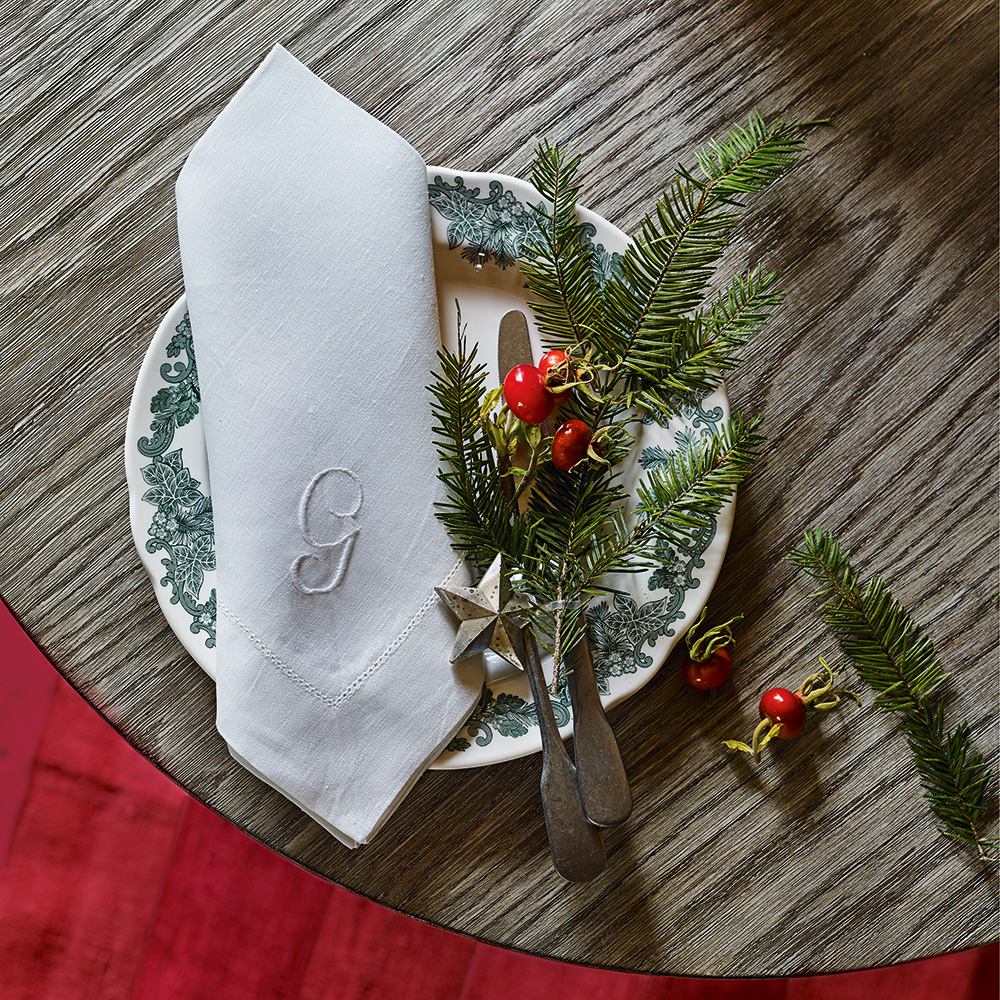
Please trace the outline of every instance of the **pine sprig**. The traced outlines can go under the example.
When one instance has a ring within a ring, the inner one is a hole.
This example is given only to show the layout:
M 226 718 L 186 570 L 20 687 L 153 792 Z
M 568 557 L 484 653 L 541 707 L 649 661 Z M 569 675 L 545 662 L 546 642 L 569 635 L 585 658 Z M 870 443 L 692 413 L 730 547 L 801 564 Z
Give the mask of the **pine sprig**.
M 756 108 L 750 115 L 747 127 L 735 126 L 729 131 L 725 140 L 711 142 L 696 155 L 703 180 L 680 168 L 680 174 L 697 188 L 710 191 L 712 200 L 738 204 L 742 195 L 756 193 L 779 178 L 784 171 L 793 164 L 801 150 L 803 130 L 820 122 L 796 123 L 780 119 L 768 126 Z
M 525 555 L 522 564 L 525 585 L 538 602 L 538 624 L 543 643 L 552 651 L 558 671 L 565 650 L 571 648 L 583 635 L 583 611 L 589 598 L 608 589 L 599 582 L 608 572 L 608 566 L 622 561 L 613 557 L 629 549 L 623 513 L 628 499 L 621 485 L 620 476 L 610 475 L 603 467 L 586 467 L 573 476 L 567 476 L 547 462 L 539 471 L 525 516 L 531 526 L 533 551 Z
M 585 226 L 578 221 L 576 209 L 579 186 L 576 181 L 580 157 L 570 158 L 561 147 L 545 142 L 537 149 L 532 171 L 532 182 L 549 206 L 535 206 L 543 241 L 537 246 L 523 245 L 520 266 L 526 283 L 537 298 L 531 304 L 538 328 L 547 341 L 562 347 L 571 347 L 587 340 L 600 325 L 599 314 L 602 308 L 601 290 L 592 263 L 592 250 Z
M 821 584 L 817 595 L 826 598 L 825 620 L 832 627 L 845 654 L 851 658 L 860 679 L 874 690 L 877 707 L 902 714 L 902 723 L 928 803 L 940 821 L 939 828 L 944 834 L 975 847 L 982 858 L 997 841 L 983 838 L 977 828 L 985 798 L 994 777 L 981 754 L 972 747 L 966 722 L 947 733 L 941 692 L 948 679 L 929 637 L 891 594 L 885 583 L 876 576 L 862 587 L 847 553 L 828 530 L 818 527 L 806 533 L 803 548 L 791 551 L 789 559 Z
M 757 431 L 759 418 L 749 418 L 737 413 L 721 431 L 705 437 L 700 446 L 671 454 L 666 462 L 651 470 L 645 479 L 637 485 L 636 523 L 636 541 L 656 537 L 680 546 L 716 516 L 721 508 L 731 497 L 748 472 L 764 439 Z
M 440 462 L 438 477 L 446 487 L 446 499 L 436 504 L 437 515 L 447 528 L 455 548 L 475 566 L 486 567 L 499 550 L 517 559 L 528 544 L 527 526 L 519 518 L 512 518 L 509 504 L 497 484 L 498 472 L 494 449 L 482 425 L 481 409 L 485 388 L 487 367 L 476 360 L 476 344 L 469 351 L 464 334 L 460 334 L 457 354 L 444 349 L 438 353 L 439 367 L 429 388 L 433 397 L 432 410 L 434 417 L 433 436 Z
M 606 314 L 596 347 L 614 366 L 608 382 L 624 377 L 626 394 L 658 397 L 659 409 L 671 413 L 671 390 L 662 390 L 662 353 L 665 343 L 676 347 L 678 334 L 685 328 L 685 317 L 700 307 L 716 264 L 727 246 L 745 196 L 757 193 L 773 183 L 793 162 L 803 146 L 805 125 L 778 119 L 768 126 L 755 110 L 746 128 L 733 128 L 724 140 L 714 142 L 697 155 L 702 178 L 681 166 L 652 214 L 646 216 L 622 259 L 620 273 L 612 275 L 605 288 Z M 697 382 L 688 391 L 697 391 Z
M 434 385 L 436 437 L 448 499 L 437 506 L 458 550 L 482 568 L 500 551 L 535 603 L 531 621 L 540 641 L 554 652 L 558 679 L 562 654 L 583 632 L 583 610 L 591 597 L 607 592 L 609 575 L 651 567 L 655 540 L 663 538 L 681 546 L 716 515 L 745 475 L 760 441 L 755 422 L 739 417 L 647 475 L 632 517 L 618 466 L 632 445 L 628 425 L 641 407 L 661 420 L 679 414 L 683 403 L 710 392 L 735 361 L 735 352 L 781 301 L 774 275 L 756 269 L 737 276 L 710 302 L 706 291 L 747 196 L 770 185 L 798 156 L 805 127 L 779 119 L 768 126 L 755 112 L 746 127 L 735 129 L 697 156 L 699 176 L 680 166 L 665 193 L 606 278 L 599 278 L 590 227 L 578 221 L 578 159 L 548 141 L 537 148 L 531 179 L 542 196 L 535 245 L 523 247 L 520 262 L 535 319 L 546 345 L 566 349 L 574 358 L 575 388 L 564 394 L 559 417 L 584 421 L 590 433 L 589 459 L 566 473 L 546 459 L 549 443 L 536 428 L 522 426 L 485 390 L 485 372 L 461 339 L 457 356 L 442 351 L 442 369 Z M 518 468 L 512 457 L 526 451 L 532 456 Z
M 681 323 L 669 347 L 651 351 L 634 348 L 633 353 L 659 388 L 655 395 L 640 389 L 631 400 L 656 412 L 663 389 L 679 397 L 713 390 L 721 374 L 735 366 L 735 353 L 766 320 L 783 298 L 781 290 L 775 287 L 776 272 L 765 274 L 759 268 L 737 276 L 706 310 L 700 310 Z
M 602 286 L 595 274 L 586 229 L 576 216 L 578 158 L 570 158 L 560 146 L 545 143 L 538 147 L 532 178 L 547 204 L 538 207 L 542 237 L 536 246 L 526 247 L 522 267 L 533 309 L 544 343 L 565 349 L 586 345 L 605 367 L 599 394 L 609 401 L 598 416 L 613 418 L 639 404 L 664 419 L 677 414 L 677 400 L 707 391 L 733 363 L 733 354 L 760 325 L 781 299 L 773 274 L 754 271 L 737 277 L 710 307 L 704 308 L 705 293 L 747 198 L 776 181 L 800 154 L 808 126 L 779 119 L 768 125 L 755 110 L 746 127 L 737 127 L 696 155 L 700 175 L 680 165 L 652 213 L 646 216 L 608 280 Z
M 617 479 L 610 482 L 596 470 L 586 470 L 579 477 L 569 478 L 550 467 L 541 485 L 532 509 L 538 553 L 522 561 L 531 592 L 548 608 L 545 621 L 557 655 L 574 642 L 583 626 L 577 611 L 588 599 L 607 592 L 606 576 L 652 568 L 651 543 L 658 538 L 681 546 L 717 515 L 749 470 L 763 438 L 757 433 L 758 420 L 737 415 L 719 432 L 706 436 L 699 445 L 673 455 L 638 484 L 634 522 L 630 527 L 624 516 L 626 497 Z

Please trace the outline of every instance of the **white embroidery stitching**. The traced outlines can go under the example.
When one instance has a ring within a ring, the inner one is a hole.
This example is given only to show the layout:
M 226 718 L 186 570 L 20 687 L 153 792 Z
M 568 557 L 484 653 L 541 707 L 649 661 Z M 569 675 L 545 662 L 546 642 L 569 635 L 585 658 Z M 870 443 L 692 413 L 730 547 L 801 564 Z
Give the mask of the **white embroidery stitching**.
M 338 522 L 352 522 L 361 510 L 364 502 L 363 488 L 360 480 L 351 470 L 341 467 L 332 467 L 321 471 L 310 481 L 300 500 L 298 515 L 301 536 L 307 544 L 319 550 L 319 553 L 306 553 L 299 556 L 293 561 L 290 570 L 295 587 L 304 594 L 328 593 L 339 587 L 343 581 L 360 528 L 355 528 L 333 543 L 318 542 L 310 533 L 308 523 L 308 508 L 314 492 L 322 480 L 332 473 L 342 473 L 352 480 L 357 492 L 357 501 L 352 510 L 340 511 L 331 509 L 327 512 Z M 318 587 L 306 582 L 301 575 L 303 566 L 307 562 L 313 564 L 327 564 L 327 578 Z M 331 570 L 330 563 L 335 552 L 338 557 Z
M 219 605 L 225 614 L 276 667 L 281 673 L 316 697 L 327 704 L 334 705 L 334 699 L 320 689 L 311 684 L 289 667 L 240 620 L 224 602 L 219 601 Z
M 274 665 L 281 673 L 318 699 L 334 708 L 338 707 L 354 693 L 389 659 L 416 627 L 426 613 L 438 600 L 437 595 L 433 592 L 417 610 L 409 622 L 378 657 L 345 689 L 338 696 L 334 697 L 308 682 L 280 659 L 275 653 L 247 627 L 224 602 L 220 601 L 219 605 L 225 614 Z M 462 560 L 458 559 L 452 568 L 439 586 L 449 583 L 462 566 Z
M 428 609 L 437 602 L 438 598 L 433 591 L 427 600 L 422 604 L 408 624 L 379 657 L 333 702 L 335 707 L 357 690 L 394 653 L 418 624 Z M 458 560 L 444 580 L 441 586 L 450 582 L 462 565 L 462 560 Z

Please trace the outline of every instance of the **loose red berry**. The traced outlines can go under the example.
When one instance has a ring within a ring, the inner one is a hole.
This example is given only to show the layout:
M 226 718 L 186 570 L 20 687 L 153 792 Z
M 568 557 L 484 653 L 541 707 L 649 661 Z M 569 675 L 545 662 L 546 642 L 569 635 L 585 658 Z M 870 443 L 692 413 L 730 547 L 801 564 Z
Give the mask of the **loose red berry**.
M 724 740 L 723 744 L 731 749 L 742 751 L 752 755 L 755 761 L 759 762 L 761 749 L 774 736 L 787 740 L 798 736 L 803 730 L 807 712 L 813 709 L 823 711 L 835 709 L 844 696 L 858 701 L 856 693 L 843 689 L 833 689 L 835 673 L 821 657 L 822 670 L 809 676 L 795 693 L 783 688 L 773 688 L 765 693 L 759 703 L 760 721 L 756 728 L 750 745 L 737 740 Z
M 551 455 L 553 463 L 560 469 L 564 471 L 569 471 L 582 460 L 586 458 L 588 446 L 591 440 L 592 434 L 588 424 L 575 418 L 564 423 L 555 431 L 551 448 Z
M 565 351 L 558 349 L 553 349 L 544 354 L 537 365 L 546 385 L 549 389 L 557 389 L 570 380 L 570 357 Z
M 759 706 L 760 719 L 768 718 L 772 725 L 780 724 L 781 728 L 776 735 L 782 739 L 790 739 L 799 735 L 804 729 L 806 709 L 799 695 L 782 688 L 775 688 L 766 692 L 761 699 Z
M 710 690 L 720 687 L 729 677 L 732 670 L 732 662 L 730 652 L 723 647 L 715 650 L 706 660 L 697 660 L 689 657 L 685 662 L 682 669 L 684 678 L 689 685 L 699 690 Z
M 550 415 L 556 402 L 551 394 L 546 390 L 544 380 L 538 368 L 529 364 L 521 364 L 511 369 L 505 378 L 503 389 L 504 398 L 513 415 L 527 424 L 539 424 Z

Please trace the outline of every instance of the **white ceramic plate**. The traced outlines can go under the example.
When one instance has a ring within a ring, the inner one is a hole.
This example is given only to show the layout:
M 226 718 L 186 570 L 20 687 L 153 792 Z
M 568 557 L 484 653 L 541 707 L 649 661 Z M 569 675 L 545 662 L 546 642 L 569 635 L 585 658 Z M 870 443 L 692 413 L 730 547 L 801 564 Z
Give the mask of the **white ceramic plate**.
M 183 296 L 171 307 L 154 336 L 141 367 L 130 408 L 124 451 L 134 540 L 167 621 L 191 655 L 210 676 L 215 677 L 215 571 L 210 482 L 202 425 L 192 333 Z M 460 174 L 445 168 L 427 168 L 442 341 L 454 350 L 457 340 L 456 298 L 469 336 L 480 343 L 480 359 L 489 365 L 493 384 L 499 384 L 496 365 L 498 321 L 510 309 L 520 309 L 528 316 L 536 360 L 541 352 L 516 260 L 521 244 L 535 226 L 530 206 L 542 200 L 530 183 L 496 174 Z M 588 611 L 598 683 L 606 708 L 630 696 L 648 682 L 706 602 L 721 566 L 731 530 L 734 504 L 729 503 L 716 521 L 679 552 L 664 544 L 658 553 L 663 561 L 656 571 L 623 575 L 609 582 L 623 593 L 593 603 Z M 473 715 L 434 765 L 437 769 L 482 766 L 540 750 L 539 728 L 526 676 L 490 657 L 486 687 Z M 729 416 L 728 400 L 721 385 L 713 394 L 684 408 L 684 417 L 665 426 L 647 422 L 640 426 L 625 481 L 633 487 L 646 469 L 720 426 Z M 601 267 L 609 272 L 628 243 L 625 234 L 595 214 L 581 209 L 581 220 L 591 225 Z M 553 696 L 553 707 L 564 735 L 572 731 L 568 692 Z

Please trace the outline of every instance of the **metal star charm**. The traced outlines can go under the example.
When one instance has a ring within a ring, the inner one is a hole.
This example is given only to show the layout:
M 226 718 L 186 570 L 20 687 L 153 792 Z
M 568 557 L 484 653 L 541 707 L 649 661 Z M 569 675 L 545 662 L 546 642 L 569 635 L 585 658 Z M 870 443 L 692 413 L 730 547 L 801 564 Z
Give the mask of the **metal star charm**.
M 525 596 L 512 593 L 502 553 L 498 553 L 477 587 L 435 587 L 436 592 L 461 621 L 450 659 L 451 662 L 476 653 L 491 649 L 517 668 L 524 670 L 524 652 L 521 637 L 521 626 L 514 616 L 529 609 L 531 605 Z

